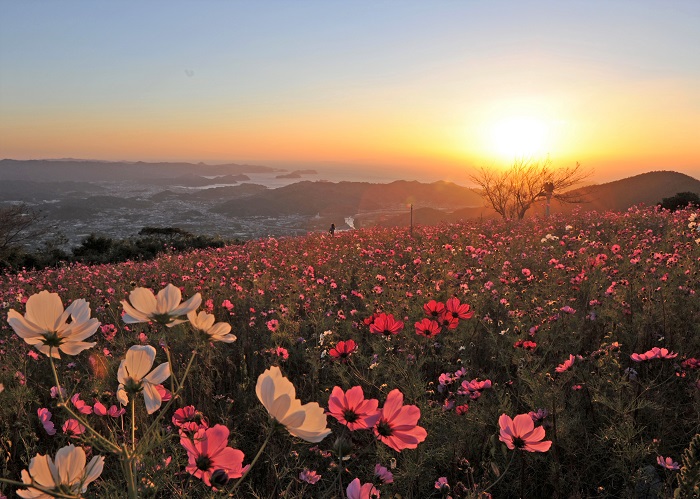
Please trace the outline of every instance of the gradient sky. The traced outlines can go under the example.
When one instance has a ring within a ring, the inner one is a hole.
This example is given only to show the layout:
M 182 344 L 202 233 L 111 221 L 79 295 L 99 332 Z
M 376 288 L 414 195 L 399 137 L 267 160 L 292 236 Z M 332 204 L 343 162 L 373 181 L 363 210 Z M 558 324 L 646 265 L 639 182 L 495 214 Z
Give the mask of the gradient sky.
M 173 160 L 305 165 L 332 164 L 378 165 L 398 171 L 429 171 L 443 178 L 462 181 L 473 167 L 508 164 L 516 154 L 549 154 L 556 166 L 578 162 L 595 170 L 595 180 L 610 180 L 655 169 L 674 169 L 700 178 L 700 1 L 380 1 L 153 1 L 141 2 L 0 0 L 0 156 L 19 159 L 67 157 L 118 160 Z

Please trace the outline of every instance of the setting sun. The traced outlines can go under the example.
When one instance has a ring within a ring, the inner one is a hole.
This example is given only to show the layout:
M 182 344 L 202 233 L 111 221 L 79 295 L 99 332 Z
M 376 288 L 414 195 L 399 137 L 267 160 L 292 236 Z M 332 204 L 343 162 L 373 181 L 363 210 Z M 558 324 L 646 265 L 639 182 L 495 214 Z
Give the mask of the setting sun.
M 542 120 L 530 117 L 510 117 L 497 122 L 490 128 L 490 148 L 494 154 L 502 157 L 509 158 L 529 156 L 546 153 L 551 145 L 549 141 L 549 129 L 546 123 Z

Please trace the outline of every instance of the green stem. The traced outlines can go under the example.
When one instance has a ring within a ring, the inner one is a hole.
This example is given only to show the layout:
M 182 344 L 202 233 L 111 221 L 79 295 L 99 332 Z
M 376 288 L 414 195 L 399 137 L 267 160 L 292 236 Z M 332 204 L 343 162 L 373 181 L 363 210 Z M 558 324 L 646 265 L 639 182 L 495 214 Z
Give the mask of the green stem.
M 57 389 L 58 389 L 60 402 L 58 405 L 63 408 L 74 418 L 81 424 L 101 443 L 105 446 L 107 450 L 116 453 L 120 452 L 120 448 L 115 444 L 103 436 L 98 432 L 83 418 L 70 408 L 64 396 L 57 373 L 54 361 L 52 356 L 52 351 L 53 347 L 49 347 L 49 359 Z
M 134 461 L 133 454 L 130 454 L 127 446 L 125 443 L 121 450 L 120 463 L 121 461 L 122 470 L 126 479 L 127 485 L 127 494 L 130 499 L 138 499 L 138 493 L 136 475 L 134 471 Z
M 237 490 L 240 485 L 248 475 L 262 454 L 263 451 L 273 435 L 275 431 L 277 423 L 273 422 L 272 426 L 263 444 L 252 461 L 247 470 L 236 483 L 230 492 L 231 496 Z
M 511 465 L 517 451 L 514 451 L 509 462 L 508 463 L 505 469 L 499 478 L 493 483 L 482 492 L 486 492 L 492 488 L 505 476 Z
M 136 406 L 135 398 L 132 397 L 131 404 L 131 442 L 132 452 L 135 451 L 135 429 L 136 425 L 135 420 L 135 404 Z
M 195 349 L 190 358 L 185 371 L 181 380 L 180 386 L 176 392 L 171 394 L 171 400 L 162 408 L 160 410 L 158 415 L 148 428 L 142 435 L 142 438 L 138 445 L 147 440 L 145 437 L 151 434 L 151 433 L 159 423 L 180 394 L 184 387 L 184 382 L 188 375 L 197 352 Z

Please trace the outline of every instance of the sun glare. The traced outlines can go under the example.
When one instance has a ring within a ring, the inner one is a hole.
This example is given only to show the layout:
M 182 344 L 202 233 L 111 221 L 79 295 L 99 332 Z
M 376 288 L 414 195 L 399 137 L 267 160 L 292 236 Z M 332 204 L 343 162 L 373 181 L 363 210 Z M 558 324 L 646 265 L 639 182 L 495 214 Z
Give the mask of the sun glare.
M 490 134 L 491 148 L 493 153 L 509 159 L 546 153 L 548 148 L 549 130 L 547 125 L 543 120 L 529 117 L 511 117 L 497 122 L 491 127 Z

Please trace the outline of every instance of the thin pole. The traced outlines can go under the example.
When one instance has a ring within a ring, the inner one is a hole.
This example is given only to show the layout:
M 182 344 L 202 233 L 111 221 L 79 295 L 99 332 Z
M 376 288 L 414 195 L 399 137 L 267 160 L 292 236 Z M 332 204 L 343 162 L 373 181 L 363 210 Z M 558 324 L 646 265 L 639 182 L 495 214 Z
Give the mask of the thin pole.
M 413 232 L 413 206 L 414 205 L 410 204 L 410 233 L 412 236 Z

